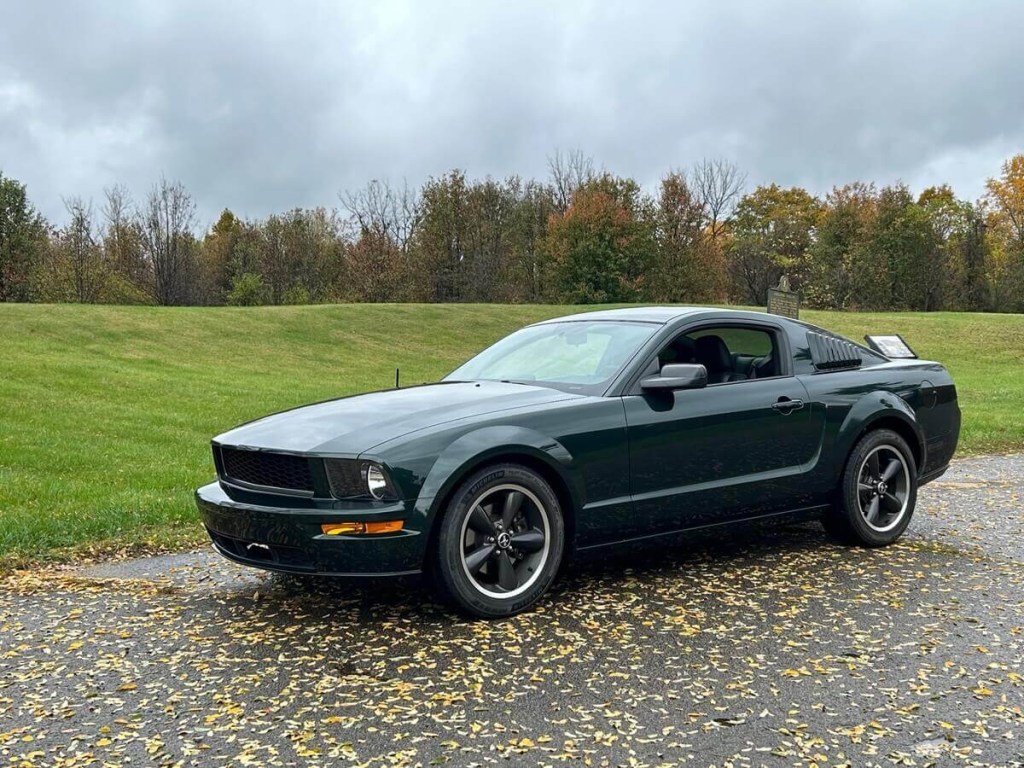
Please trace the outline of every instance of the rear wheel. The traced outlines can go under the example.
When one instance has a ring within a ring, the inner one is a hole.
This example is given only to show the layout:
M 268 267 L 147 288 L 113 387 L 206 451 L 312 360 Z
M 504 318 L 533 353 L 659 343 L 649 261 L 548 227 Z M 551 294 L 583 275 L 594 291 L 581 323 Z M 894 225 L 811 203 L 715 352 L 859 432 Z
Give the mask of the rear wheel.
M 917 484 L 917 469 L 913 454 L 904 439 L 894 431 L 882 429 L 868 433 L 856 445 L 850 455 L 842 479 L 839 504 L 823 520 L 824 526 L 829 533 L 844 541 L 865 546 L 884 546 L 897 540 L 909 524 L 916 504 Z
M 438 581 L 445 594 L 462 610 L 476 616 L 491 618 L 511 615 L 531 605 L 546 591 L 558 570 L 564 545 L 564 526 L 558 498 L 547 482 L 537 473 L 521 465 L 503 464 L 480 470 L 467 479 L 455 493 L 442 521 L 438 539 L 437 566 Z

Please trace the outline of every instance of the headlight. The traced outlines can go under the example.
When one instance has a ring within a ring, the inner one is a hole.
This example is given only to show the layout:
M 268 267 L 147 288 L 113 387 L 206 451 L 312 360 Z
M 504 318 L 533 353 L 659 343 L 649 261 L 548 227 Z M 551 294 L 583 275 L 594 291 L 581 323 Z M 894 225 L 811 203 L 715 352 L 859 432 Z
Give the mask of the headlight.
M 390 489 L 388 481 L 381 468 L 377 465 L 367 463 L 364 467 L 364 476 L 369 493 L 376 499 L 381 500 L 388 496 Z
M 350 459 L 336 459 L 330 458 L 323 461 L 333 497 L 344 500 L 373 499 L 378 500 L 396 500 L 398 495 L 382 467 L 375 463 Z

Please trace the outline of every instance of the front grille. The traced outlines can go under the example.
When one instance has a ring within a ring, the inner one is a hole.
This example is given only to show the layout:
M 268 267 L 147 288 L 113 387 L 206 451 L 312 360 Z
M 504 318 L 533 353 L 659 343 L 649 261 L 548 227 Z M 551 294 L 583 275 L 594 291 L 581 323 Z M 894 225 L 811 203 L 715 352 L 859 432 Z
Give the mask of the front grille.
M 312 492 L 314 487 L 308 459 L 292 455 L 220 447 L 224 478 L 254 485 L 300 491 Z

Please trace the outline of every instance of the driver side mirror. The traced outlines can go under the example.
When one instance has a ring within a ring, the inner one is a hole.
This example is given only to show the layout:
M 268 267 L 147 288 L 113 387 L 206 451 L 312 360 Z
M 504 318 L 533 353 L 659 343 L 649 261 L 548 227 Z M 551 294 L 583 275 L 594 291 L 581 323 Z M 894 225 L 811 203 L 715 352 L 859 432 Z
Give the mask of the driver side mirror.
M 704 365 L 698 364 L 668 364 L 663 367 L 659 375 L 646 378 L 641 381 L 641 387 L 645 392 L 656 391 L 667 391 L 703 388 L 707 386 L 708 378 L 707 371 Z

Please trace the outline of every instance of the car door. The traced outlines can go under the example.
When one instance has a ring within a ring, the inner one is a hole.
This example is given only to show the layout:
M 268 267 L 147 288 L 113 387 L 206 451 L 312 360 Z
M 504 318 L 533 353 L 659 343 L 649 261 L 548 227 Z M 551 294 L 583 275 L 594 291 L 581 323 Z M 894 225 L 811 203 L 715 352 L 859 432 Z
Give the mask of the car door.
M 709 367 L 709 386 L 662 393 L 644 393 L 638 383 L 623 397 L 630 459 L 631 490 L 639 535 L 654 534 L 768 514 L 791 506 L 800 493 L 800 477 L 815 464 L 822 442 L 823 413 L 806 406 L 807 391 L 794 375 L 786 336 L 777 326 L 748 323 L 697 327 L 683 332 L 688 337 L 715 336 L 733 345 L 728 349 L 731 362 L 718 365 L 712 360 L 692 359 Z M 669 344 L 677 361 L 680 349 L 694 349 L 692 342 L 681 346 L 678 334 Z M 737 349 L 760 337 L 761 348 Z M 646 374 L 658 371 L 658 360 L 648 364 Z M 710 370 L 730 364 L 734 370 Z

